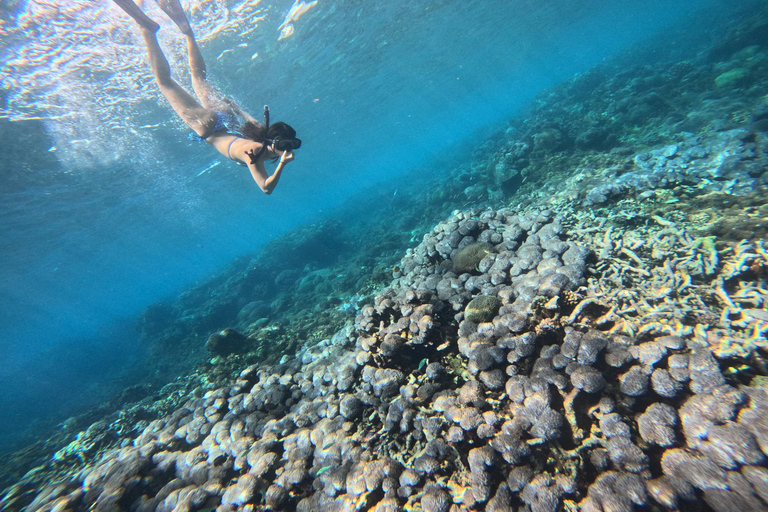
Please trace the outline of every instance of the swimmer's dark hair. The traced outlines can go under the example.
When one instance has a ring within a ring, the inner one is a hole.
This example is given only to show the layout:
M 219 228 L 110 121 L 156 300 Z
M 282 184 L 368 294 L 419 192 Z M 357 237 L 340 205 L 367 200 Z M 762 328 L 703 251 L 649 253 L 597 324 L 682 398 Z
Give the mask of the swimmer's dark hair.
M 248 121 L 244 124 L 240 130 L 244 138 L 252 140 L 259 143 L 269 140 L 295 138 L 296 132 L 291 126 L 283 122 L 277 122 L 270 124 L 268 128 L 263 124 Z

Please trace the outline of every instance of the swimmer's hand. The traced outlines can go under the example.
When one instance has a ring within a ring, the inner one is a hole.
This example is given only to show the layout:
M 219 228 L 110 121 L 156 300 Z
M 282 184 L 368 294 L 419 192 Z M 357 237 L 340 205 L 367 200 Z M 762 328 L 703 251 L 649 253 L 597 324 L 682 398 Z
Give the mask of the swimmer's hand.
M 246 156 L 247 154 L 250 159 L 250 163 L 254 165 L 258 162 L 258 160 L 259 154 L 257 153 L 252 149 L 248 151 L 246 151 Z
M 280 159 L 280 164 L 285 164 L 294 160 L 294 152 L 284 151 Z

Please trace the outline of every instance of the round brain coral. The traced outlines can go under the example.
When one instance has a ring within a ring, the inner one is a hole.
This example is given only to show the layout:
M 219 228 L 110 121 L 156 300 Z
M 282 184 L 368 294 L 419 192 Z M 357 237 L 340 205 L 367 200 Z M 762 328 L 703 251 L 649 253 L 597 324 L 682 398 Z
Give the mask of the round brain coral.
M 479 296 L 472 300 L 465 308 L 465 319 L 475 323 L 489 322 L 495 317 L 501 305 L 501 301 L 496 296 Z
M 477 242 L 469 245 L 459 250 L 453 258 L 453 271 L 458 274 L 475 272 L 480 261 L 488 254 L 492 252 L 493 247 L 490 243 Z

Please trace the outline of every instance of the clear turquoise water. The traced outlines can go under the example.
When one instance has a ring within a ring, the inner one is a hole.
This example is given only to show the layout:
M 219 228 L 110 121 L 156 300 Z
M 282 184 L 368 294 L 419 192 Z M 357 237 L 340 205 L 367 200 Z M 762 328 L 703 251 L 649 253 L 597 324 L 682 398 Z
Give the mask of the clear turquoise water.
M 132 23 L 108 2 L 3 2 L 0 30 L 2 117 L 0 210 L 0 408 L 0 445 L 13 441 L 22 426 L 63 417 L 112 393 L 122 385 L 112 377 L 140 353 L 132 321 L 145 307 L 179 291 L 293 227 L 325 217 L 346 200 L 373 186 L 395 193 L 413 171 L 440 172 L 430 163 L 447 156 L 456 161 L 466 157 L 454 149 L 494 131 L 544 88 L 572 76 L 671 25 L 685 26 L 686 18 L 702 8 L 722 10 L 725 17 L 730 2 L 672 1 L 490 1 L 368 2 L 321 0 L 294 23 L 295 33 L 279 41 L 279 31 L 292 2 L 184 2 L 202 43 L 212 82 L 255 114 L 268 102 L 276 120 L 286 120 L 297 128 L 304 144 L 273 196 L 263 196 L 243 169 L 219 157 L 210 148 L 192 142 L 154 86 Z M 181 41 L 167 19 L 151 4 L 147 11 L 162 22 L 161 39 L 181 83 L 187 83 Z

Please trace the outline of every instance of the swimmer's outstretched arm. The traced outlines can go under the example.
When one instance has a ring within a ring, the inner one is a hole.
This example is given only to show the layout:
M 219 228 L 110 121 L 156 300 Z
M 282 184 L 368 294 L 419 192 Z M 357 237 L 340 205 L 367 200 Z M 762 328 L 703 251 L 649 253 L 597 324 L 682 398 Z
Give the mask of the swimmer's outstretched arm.
M 294 159 L 294 153 L 285 151 L 281 156 L 280 161 L 272 176 L 268 175 L 264 167 L 263 160 L 252 161 L 255 153 L 252 151 L 245 153 L 253 158 L 248 165 L 249 170 L 254 180 L 260 188 L 265 194 L 270 195 L 279 182 L 281 175 L 286 164 Z

